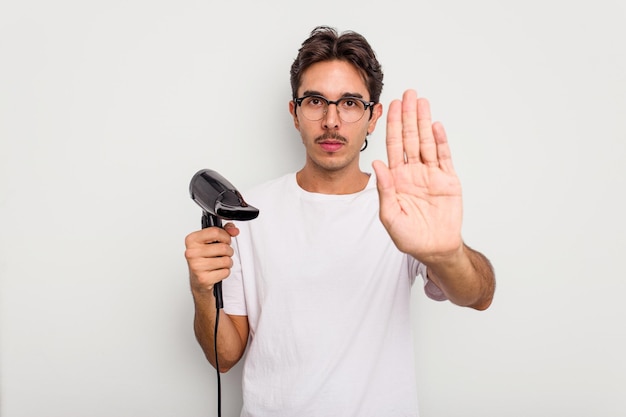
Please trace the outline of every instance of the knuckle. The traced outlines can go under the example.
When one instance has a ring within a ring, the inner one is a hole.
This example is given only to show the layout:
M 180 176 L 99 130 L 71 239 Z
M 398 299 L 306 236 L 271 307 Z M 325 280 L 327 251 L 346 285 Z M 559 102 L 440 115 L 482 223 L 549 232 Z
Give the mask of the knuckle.
M 186 236 L 184 240 L 185 245 L 188 249 L 194 242 L 194 233 L 191 233 Z

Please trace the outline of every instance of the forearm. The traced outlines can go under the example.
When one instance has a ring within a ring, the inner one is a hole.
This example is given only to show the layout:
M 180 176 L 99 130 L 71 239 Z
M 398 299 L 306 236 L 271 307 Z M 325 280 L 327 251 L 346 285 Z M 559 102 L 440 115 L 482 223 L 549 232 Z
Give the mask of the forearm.
M 219 369 L 220 372 L 226 372 L 236 364 L 242 356 L 245 350 L 247 341 L 247 326 L 237 323 L 220 308 L 219 315 L 217 342 Z M 199 293 L 193 292 L 194 303 L 195 307 L 194 326 L 195 335 L 198 342 L 204 352 L 207 360 L 216 368 L 215 345 L 215 338 L 216 306 L 213 294 Z
M 495 289 L 495 275 L 491 264 L 485 256 L 463 244 L 462 248 L 454 255 L 435 260 L 427 264 L 428 268 L 428 276 L 446 295 L 450 301 L 458 305 L 470 307 L 479 310 L 484 310 L 488 308 L 492 301 Z

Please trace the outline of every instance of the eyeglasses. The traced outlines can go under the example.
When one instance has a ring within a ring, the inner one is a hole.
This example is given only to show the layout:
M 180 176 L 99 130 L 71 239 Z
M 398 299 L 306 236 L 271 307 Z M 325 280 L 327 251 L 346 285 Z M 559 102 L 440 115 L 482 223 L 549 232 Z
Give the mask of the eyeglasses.
M 373 106 L 377 103 L 373 102 L 368 102 L 362 99 L 355 97 L 343 97 L 335 101 L 331 101 L 322 96 L 316 95 L 309 95 L 298 98 L 294 98 L 294 102 L 301 107 L 303 116 L 310 121 L 319 121 L 327 114 L 330 103 L 336 105 L 339 117 L 343 122 L 350 123 L 356 122 L 360 120 L 368 108 L 370 109 L 370 118 L 373 111 Z

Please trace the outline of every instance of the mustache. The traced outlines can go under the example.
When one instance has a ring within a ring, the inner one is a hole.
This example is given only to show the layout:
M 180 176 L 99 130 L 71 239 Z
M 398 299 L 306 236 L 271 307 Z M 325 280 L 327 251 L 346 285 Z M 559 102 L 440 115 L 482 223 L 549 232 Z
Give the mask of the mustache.
M 339 134 L 335 132 L 329 132 L 315 138 L 315 143 L 318 143 L 327 140 L 332 140 L 339 141 L 343 143 L 347 143 L 347 139 Z

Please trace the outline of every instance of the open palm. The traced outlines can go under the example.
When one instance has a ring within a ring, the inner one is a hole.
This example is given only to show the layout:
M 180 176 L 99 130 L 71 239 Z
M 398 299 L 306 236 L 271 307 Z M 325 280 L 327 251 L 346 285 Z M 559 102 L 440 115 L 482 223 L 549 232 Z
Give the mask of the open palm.
M 397 247 L 402 251 L 410 254 L 423 262 L 429 262 L 458 250 L 462 244 L 461 232 L 462 218 L 462 195 L 460 182 L 454 170 L 444 127 L 439 123 L 432 123 L 429 104 L 426 99 L 417 97 L 415 90 L 406 90 L 401 101 L 395 100 L 391 102 L 387 117 L 387 136 L 386 141 L 388 157 L 388 167 L 382 161 L 374 161 L 373 165 L 377 178 L 377 183 L 380 199 L 380 218 Z

